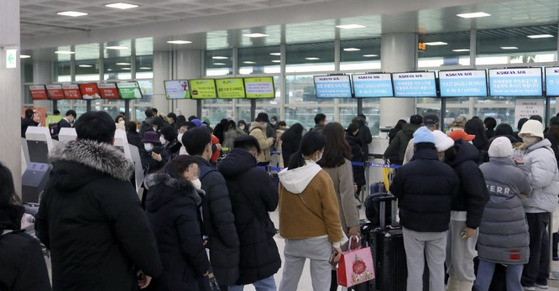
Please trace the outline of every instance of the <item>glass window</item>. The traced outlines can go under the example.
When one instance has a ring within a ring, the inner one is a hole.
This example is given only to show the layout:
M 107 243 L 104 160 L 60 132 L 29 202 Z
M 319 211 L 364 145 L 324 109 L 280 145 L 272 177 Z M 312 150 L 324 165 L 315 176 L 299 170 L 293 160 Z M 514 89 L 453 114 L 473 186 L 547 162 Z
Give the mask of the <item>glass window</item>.
M 445 33 L 420 35 L 418 38 L 419 42 L 426 44 L 424 51 L 419 50 L 418 55 L 418 68 L 433 67 L 456 66 L 470 66 L 470 31 L 461 32 Z
M 520 27 L 480 30 L 477 31 L 477 48 L 476 65 L 489 65 L 523 63 L 554 62 L 557 60 L 557 24 L 530 27 Z M 532 39 L 528 36 L 540 36 Z
M 21 67 L 21 79 L 23 83 L 33 83 L 33 59 L 31 58 L 22 58 L 20 59 Z M 27 52 L 22 51 L 20 55 L 31 55 L 31 52 L 27 51 Z
M 100 81 L 99 70 L 100 66 L 99 55 L 99 47 L 100 47 L 98 43 L 89 43 L 91 44 L 77 45 L 75 47 L 75 67 L 76 81 Z
M 22 93 L 24 97 L 23 104 L 33 104 L 33 100 L 32 100 L 29 88 L 29 85 L 24 85 L 22 91 Z
M 232 49 L 223 49 L 221 50 L 214 50 L 205 52 L 205 76 L 216 76 L 233 75 L 233 60 Z
M 315 92 L 313 75 L 287 75 L 286 78 L 286 97 L 285 104 L 295 104 L 303 102 L 306 104 L 312 103 L 313 104 L 333 104 L 335 99 L 318 99 Z
M 372 38 L 374 39 L 354 40 L 344 40 L 340 42 L 340 70 L 356 71 L 361 70 L 381 69 L 380 54 L 381 38 Z
M 153 95 L 153 80 L 138 80 L 138 83 L 140 87 L 142 94 L 143 98 L 136 101 L 141 102 L 147 102 L 147 103 L 151 102 Z
M 215 99 L 212 105 L 209 105 L 209 100 L 204 100 L 203 103 L 201 119 L 208 118 L 212 127 L 219 123 L 221 119 L 232 119 L 234 113 L 233 100 L 225 100 Z
M 131 40 L 123 40 L 125 41 L 108 42 L 104 44 L 104 80 L 127 80 L 131 79 Z
M 149 37 L 150 38 L 143 38 L 135 39 L 135 48 L 136 56 L 152 56 L 153 54 L 153 38 Z
M 280 63 L 281 55 L 279 46 L 270 46 L 268 47 L 255 47 L 238 49 L 238 73 L 243 75 L 254 74 L 275 74 L 280 73 Z
M 333 42 L 326 42 L 286 45 L 286 73 L 303 72 L 335 71 L 334 61 L 335 49 L 335 43 Z

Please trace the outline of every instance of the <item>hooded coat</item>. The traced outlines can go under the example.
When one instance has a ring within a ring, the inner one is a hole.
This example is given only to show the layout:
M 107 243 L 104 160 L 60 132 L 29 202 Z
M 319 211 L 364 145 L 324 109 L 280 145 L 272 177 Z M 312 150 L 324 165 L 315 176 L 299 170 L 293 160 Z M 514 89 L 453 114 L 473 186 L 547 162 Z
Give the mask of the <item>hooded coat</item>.
M 259 163 L 266 162 L 270 162 L 271 158 L 270 150 L 274 142 L 268 138 L 272 136 L 267 136 L 267 132 L 266 130 L 267 126 L 255 121 L 251 124 L 250 135 L 256 138 L 260 146 L 261 152 L 258 156 L 257 160 Z
M 240 254 L 241 260 L 239 266 L 240 271 L 237 285 L 246 285 L 273 276 L 279 269 L 281 265 L 281 260 L 274 237 L 276 229 L 268 213 L 274 211 L 278 204 L 278 191 L 267 172 L 263 169 L 257 167 L 256 159 L 248 152 L 240 149 L 233 149 L 218 165 L 218 169 L 226 180 L 235 219 L 235 225 L 240 243 Z
M 333 183 L 328 173 L 321 169 L 321 167 L 312 161 L 307 161 L 306 165 L 293 169 L 284 169 L 278 174 L 280 182 L 279 189 L 279 203 L 280 235 L 287 239 L 299 239 L 314 238 L 323 236 L 327 236 L 329 241 L 334 244 L 342 241 L 342 232 L 339 214 L 339 208 Z
M 383 155 L 387 157 L 391 156 L 393 152 L 397 149 L 398 151 L 398 155 L 399 161 L 403 161 L 404 159 L 405 152 L 409 142 L 413 137 L 413 133 L 421 126 L 417 124 L 408 123 L 410 124 L 404 124 L 402 128 L 396 135 L 385 151 Z
M 512 159 L 491 157 L 489 162 L 479 166 L 485 178 L 486 184 L 490 194 L 490 200 L 485 206 L 479 230 L 479 235 L 477 243 L 477 248 L 480 259 L 496 263 L 507 264 L 524 264 L 528 262 L 529 254 L 529 241 L 528 226 L 521 200 L 517 195 L 530 193 L 530 185 L 528 179 L 521 170 L 516 167 Z
M 446 161 L 456 172 L 460 180 L 459 193 L 457 197 L 452 202 L 452 211 L 467 211 L 466 226 L 473 229 L 479 228 L 485 205 L 489 200 L 489 193 L 486 186 L 484 177 L 477 164 L 480 154 L 479 150 L 474 146 L 462 140 L 455 141 L 455 147 L 457 151 L 456 155 L 452 161 Z
M 47 291 L 51 290 L 50 282 L 46 266 L 41 247 L 37 239 L 32 237 L 20 229 L 21 220 L 24 210 L 22 206 L 10 205 L 2 205 L 0 208 L 0 265 L 2 270 L 0 273 L 0 290 L 25 291 Z
M 156 277 L 162 272 L 161 262 L 154 237 L 135 190 L 129 179 L 133 167 L 120 150 L 110 144 L 83 139 L 58 144 L 50 153 L 49 160 L 53 166 L 49 180 L 37 214 L 35 227 L 37 235 L 51 253 L 53 290 L 138 290 L 136 271 L 141 269 L 147 276 Z
M 150 286 L 150 290 L 202 290 L 200 282 L 210 266 L 202 240 L 202 224 L 199 210 L 202 200 L 193 185 L 188 181 L 175 179 L 164 172 L 147 176 L 145 183 L 148 189 L 146 203 L 146 212 L 157 241 L 162 263 L 164 267 L 164 271 L 160 277 L 154 278 Z
M 526 213 L 535 213 L 552 212 L 557 208 L 559 188 L 559 176 L 557 163 L 553 152 L 551 148 L 551 141 L 544 139 L 529 146 L 524 157 L 524 161 L 519 166 L 528 177 L 532 188 L 531 193 L 526 198 L 522 200 L 524 207 Z

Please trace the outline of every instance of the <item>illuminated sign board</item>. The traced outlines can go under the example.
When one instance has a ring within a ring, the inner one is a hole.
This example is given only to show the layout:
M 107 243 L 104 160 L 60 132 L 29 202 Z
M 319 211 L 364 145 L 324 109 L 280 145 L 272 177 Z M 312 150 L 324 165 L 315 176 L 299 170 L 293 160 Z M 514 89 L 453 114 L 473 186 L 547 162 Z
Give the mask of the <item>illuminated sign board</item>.
M 316 98 L 351 98 L 352 96 L 350 76 L 344 75 L 333 75 L 331 76 L 314 76 L 314 81 L 316 93 Z
M 489 69 L 489 80 L 490 96 L 542 96 L 542 72 L 541 68 L 517 68 L 513 69 Z
M 391 75 L 389 74 L 366 74 L 362 75 L 353 75 L 353 87 L 356 98 L 377 97 L 390 97 L 394 96 L 393 91 Z
M 270 77 L 256 77 L 244 78 L 246 94 L 246 98 L 275 98 L 275 93 L 274 82 L 273 77 L 269 76 Z
M 546 68 L 546 95 L 549 96 L 559 96 L 559 67 L 553 67 L 549 68 Z
M 487 82 L 485 70 L 463 70 L 459 71 L 439 71 L 440 97 L 483 97 L 487 96 Z
M 93 83 L 89 83 L 87 84 L 79 84 L 79 88 L 82 96 L 82 99 L 100 99 L 100 96 L 97 84 Z
M 141 99 L 143 96 L 139 86 L 138 82 L 133 81 L 131 82 L 121 82 L 116 84 L 119 92 L 123 100 L 124 99 Z
M 245 98 L 245 92 L 244 83 L 242 78 L 229 78 L 225 79 L 217 79 L 216 81 L 217 97 L 221 99 L 230 99 Z
M 435 72 L 412 72 L 410 73 L 398 73 L 392 74 L 393 79 L 394 95 L 396 97 L 436 97 L 437 95 L 436 91 L 435 76 Z
M 65 97 L 64 92 L 62 88 L 62 85 L 58 84 L 52 84 L 50 85 L 46 85 L 46 87 L 49 97 L 49 99 L 53 100 L 57 100 L 64 99 Z
M 189 80 L 190 92 L 192 99 L 213 99 L 217 97 L 216 90 L 216 84 L 214 79 L 197 79 L 193 80 Z
M 80 90 L 78 85 L 76 84 L 63 84 L 62 86 L 64 94 L 66 99 L 76 100 L 78 99 L 82 99 Z
M 30 93 L 33 100 L 47 100 L 47 92 L 45 86 L 46 85 L 33 85 L 29 86 Z
M 166 99 L 170 100 L 177 99 L 189 99 L 190 97 L 190 93 L 189 89 L 188 82 L 187 80 L 166 80 L 165 82 L 164 80 L 164 85 L 166 97 Z
M 99 83 L 98 86 L 101 98 L 106 99 L 118 99 L 120 98 L 118 90 L 115 83 Z

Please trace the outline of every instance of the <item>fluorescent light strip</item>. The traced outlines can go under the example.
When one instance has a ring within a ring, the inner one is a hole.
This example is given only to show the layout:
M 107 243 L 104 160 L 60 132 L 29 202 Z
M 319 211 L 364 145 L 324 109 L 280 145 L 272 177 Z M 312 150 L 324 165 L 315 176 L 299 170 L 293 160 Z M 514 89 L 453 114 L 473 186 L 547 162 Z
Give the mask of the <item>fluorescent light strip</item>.
M 510 46 L 508 47 L 500 47 L 501 49 L 506 50 L 515 50 L 519 48 L 514 46 Z
M 276 56 L 281 56 L 281 53 L 279 52 L 272 52 L 274 53 L 270 53 L 269 55 Z
M 458 17 L 469 19 L 467 18 L 478 18 L 491 16 L 492 15 L 484 12 L 474 12 L 472 13 L 465 13 L 457 14 Z
M 448 45 L 448 43 L 439 41 L 435 42 L 426 42 L 425 45 L 432 46 L 437 46 Z
M 227 65 L 225 63 L 214 63 L 212 64 L 218 66 Z
M 224 60 L 229 58 L 225 56 L 224 56 L 212 56 L 212 59 Z
M 106 4 L 105 7 L 119 9 L 128 9 L 140 7 L 138 5 L 126 3 L 119 2 L 119 3 Z
M 113 50 L 124 50 L 129 49 L 128 47 L 124 46 L 109 46 L 105 47 L 106 49 Z
M 538 35 L 528 35 L 527 37 L 532 39 L 549 38 L 553 38 L 554 36 L 550 34 L 542 34 Z
M 348 24 L 344 25 L 337 25 L 336 28 L 345 29 L 357 29 L 364 28 L 367 26 L 356 24 Z
M 245 61 L 242 63 L 247 64 L 254 64 L 257 62 L 251 61 Z
M 270 62 L 275 63 L 279 63 L 282 61 L 280 60 L 273 60 Z
M 56 51 L 53 53 L 58 54 L 75 54 L 75 52 L 71 51 Z
M 379 55 L 373 54 L 366 54 L 362 56 L 368 58 L 372 57 L 376 57 Z
M 468 52 L 471 50 L 467 49 L 454 49 L 451 51 L 456 52 Z
M 267 34 L 259 33 L 250 33 L 248 34 L 243 34 L 243 36 L 247 37 L 256 38 L 265 37 L 269 36 Z
M 76 17 L 85 16 L 89 14 L 84 12 L 70 11 L 62 11 L 64 12 L 59 12 L 56 14 L 60 15 L 74 17 Z
M 189 44 L 193 43 L 191 41 L 183 40 L 169 40 L 171 41 L 167 41 L 167 43 L 172 44 Z
M 117 63 L 115 63 L 115 65 L 120 66 L 129 66 L 130 64 L 131 63 L 119 62 Z
M 94 66 L 86 64 L 85 64 L 82 64 L 78 65 L 78 67 L 85 68 L 90 68 Z
M 131 70 L 131 68 L 122 68 L 122 70 Z
M 150 67 L 141 67 L 138 69 L 143 70 L 149 70 L 152 68 Z
M 20 55 L 20 59 L 24 59 L 31 58 L 31 56 L 29 55 Z
M 308 60 L 312 60 L 311 61 L 315 60 L 319 60 L 321 58 L 315 57 L 308 57 L 304 59 Z
M 343 50 L 347 52 L 361 51 L 361 49 L 357 48 L 344 48 Z

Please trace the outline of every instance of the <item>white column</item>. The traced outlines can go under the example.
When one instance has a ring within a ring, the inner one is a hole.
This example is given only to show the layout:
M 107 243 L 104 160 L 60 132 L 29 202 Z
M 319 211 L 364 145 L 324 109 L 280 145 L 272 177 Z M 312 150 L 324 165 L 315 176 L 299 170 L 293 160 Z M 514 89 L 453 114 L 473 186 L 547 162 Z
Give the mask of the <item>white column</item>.
M 391 33 L 387 34 L 383 34 L 381 40 L 381 67 L 384 72 L 401 72 L 412 71 L 416 69 L 417 57 L 417 38 L 416 34 L 410 33 Z M 399 119 L 406 118 L 416 113 L 415 103 L 415 99 L 411 98 L 381 98 L 380 105 L 380 127 L 382 128 L 390 126 L 394 126 Z
M 173 79 L 194 79 L 202 77 L 202 64 L 203 52 L 200 50 L 181 50 L 175 52 L 175 59 L 176 75 Z M 177 100 L 174 103 L 176 107 L 172 109 L 178 115 L 179 113 L 183 115 L 187 118 L 192 115 L 197 115 L 197 100 Z
M 170 58 L 170 52 L 161 52 L 155 51 L 153 57 L 153 92 L 152 103 L 153 107 L 157 108 L 160 114 L 165 115 L 170 112 L 171 112 L 170 101 L 167 100 L 165 96 L 164 85 L 164 80 L 172 79 L 171 75 Z
M 42 60 L 38 55 L 35 59 L 35 52 L 32 57 L 33 61 L 33 84 L 49 84 L 52 82 L 51 71 L 52 73 L 51 66 L 51 62 Z M 39 100 L 33 102 L 34 107 L 41 107 L 45 108 L 48 114 L 52 114 L 52 101 L 48 100 Z M 60 114 L 64 115 L 65 111 Z
M 20 0 L 0 0 L 0 97 L 0 109 L 4 114 L 3 120 L 4 136 L 2 147 L 0 154 L 0 161 L 11 170 L 13 176 L 16 193 L 21 196 L 21 176 L 22 172 L 21 159 L 21 142 L 20 142 L 22 98 L 21 89 L 21 64 L 19 60 L 20 32 Z M 8 63 L 7 54 L 7 49 L 17 49 L 17 53 L 15 57 L 16 68 L 7 68 Z

